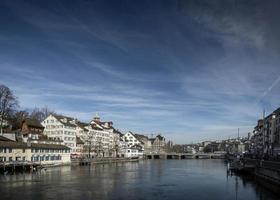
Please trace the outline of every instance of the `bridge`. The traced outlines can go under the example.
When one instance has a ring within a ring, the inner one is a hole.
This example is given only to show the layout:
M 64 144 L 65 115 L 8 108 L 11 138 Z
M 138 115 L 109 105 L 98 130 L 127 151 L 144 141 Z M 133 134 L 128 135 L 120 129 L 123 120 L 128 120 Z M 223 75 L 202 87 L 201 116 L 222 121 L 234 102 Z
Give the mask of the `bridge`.
M 150 153 L 152 154 L 148 154 L 144 155 L 144 158 L 149 159 L 179 159 L 177 160 L 186 159 L 224 159 L 226 153 L 198 153 L 194 154 L 188 153 Z

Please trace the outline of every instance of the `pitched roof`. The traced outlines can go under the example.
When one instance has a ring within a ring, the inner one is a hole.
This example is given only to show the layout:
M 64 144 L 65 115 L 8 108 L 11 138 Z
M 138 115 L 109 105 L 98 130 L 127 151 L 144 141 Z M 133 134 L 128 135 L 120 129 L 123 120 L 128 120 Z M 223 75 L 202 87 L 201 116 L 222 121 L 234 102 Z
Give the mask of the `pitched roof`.
M 85 127 L 89 125 L 88 123 L 80 122 L 79 121 L 76 123 L 78 127 L 79 127 L 85 131 L 88 131 Z
M 120 135 L 121 138 L 124 134 L 119 131 L 120 130 L 114 129 L 113 132 Z
M 5 137 L 1 136 L 0 137 L 0 141 L 13 141 Z
M 74 118 L 68 117 L 66 116 L 53 114 L 54 117 L 61 123 L 66 126 L 74 127 L 78 126 L 75 124 L 69 122 L 75 120 Z M 66 122 L 63 120 L 66 119 Z
M 160 139 L 158 140 L 163 140 L 165 138 L 163 136 L 159 135 L 157 135 L 156 138 Z
M 91 128 L 95 130 L 103 130 L 103 128 L 98 127 L 97 124 L 91 124 Z
M 138 134 L 135 134 L 130 131 L 126 132 L 129 133 L 142 144 L 144 144 L 144 142 L 140 139 L 138 138 L 140 137 L 135 136 Z M 124 135 L 123 134 L 123 136 L 124 136 Z M 126 141 L 127 143 L 127 140 Z
M 137 139 L 137 140 L 141 141 L 146 140 L 148 140 L 148 137 L 144 135 L 140 134 L 134 134 L 134 135 Z
M 43 127 L 40 122 L 38 120 L 29 118 L 27 118 L 23 120 L 23 124 L 25 122 L 26 123 L 28 127 L 39 128 L 40 129 L 44 129 L 44 125 Z
M 56 150 L 64 149 L 69 150 L 70 148 L 64 145 L 52 144 L 46 144 L 36 143 L 32 143 L 31 146 L 31 148 L 40 149 L 38 148 L 49 149 L 58 149 Z
M 26 143 L 11 141 L 0 141 L 0 147 L 11 148 L 27 148 L 27 144 Z

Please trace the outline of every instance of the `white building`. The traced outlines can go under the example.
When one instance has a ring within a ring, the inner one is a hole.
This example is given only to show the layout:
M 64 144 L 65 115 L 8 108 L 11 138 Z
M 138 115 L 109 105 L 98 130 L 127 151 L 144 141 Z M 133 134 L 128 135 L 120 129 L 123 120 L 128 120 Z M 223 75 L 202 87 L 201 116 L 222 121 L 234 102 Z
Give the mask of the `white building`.
M 85 127 L 88 131 L 84 136 L 85 137 L 81 137 L 85 143 L 86 148 L 90 148 L 90 153 L 91 151 L 93 156 L 102 157 L 116 157 L 118 149 L 120 135 L 119 137 L 118 131 L 115 130 L 112 122 L 103 122 L 101 121 L 99 116 L 98 115 L 91 121 L 89 126 Z
M 75 153 L 77 150 L 76 143 L 76 139 L 77 131 L 81 131 L 77 128 L 76 122 L 77 124 L 77 120 L 73 118 L 60 115 L 56 115 L 50 114 L 41 124 L 45 127 L 44 132 L 44 134 L 53 139 L 58 139 L 63 141 L 62 144 L 65 145 L 71 149 L 71 152 Z
M 143 146 L 139 145 L 133 145 L 133 146 L 125 148 L 123 152 L 124 152 L 124 157 L 129 158 L 143 158 L 143 153 L 144 151 Z
M 139 145 L 143 147 L 144 147 L 144 143 L 139 140 L 136 135 L 129 131 L 130 132 L 125 133 L 122 137 L 123 140 L 127 143 L 128 147 L 131 147 L 135 145 Z

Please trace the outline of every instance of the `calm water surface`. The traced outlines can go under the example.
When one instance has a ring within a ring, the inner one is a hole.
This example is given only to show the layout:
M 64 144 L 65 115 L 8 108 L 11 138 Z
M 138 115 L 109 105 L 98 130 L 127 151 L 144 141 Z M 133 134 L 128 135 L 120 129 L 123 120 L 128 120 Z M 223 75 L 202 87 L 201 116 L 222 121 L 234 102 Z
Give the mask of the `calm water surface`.
M 243 178 L 227 175 L 225 162 L 218 160 L 149 160 L 140 162 L 109 164 L 78 167 L 65 167 L 48 169 L 47 171 L 35 174 L 21 174 L 10 176 L 0 176 L 0 200 L 7 200 L 17 199 L 28 200 L 61 199 L 75 200 L 79 199 L 83 200 L 94 199 L 98 200 L 107 199 L 164 199 L 211 200 L 234 200 L 238 199 L 255 200 L 278 200 L 280 197 L 255 184 L 254 182 Z

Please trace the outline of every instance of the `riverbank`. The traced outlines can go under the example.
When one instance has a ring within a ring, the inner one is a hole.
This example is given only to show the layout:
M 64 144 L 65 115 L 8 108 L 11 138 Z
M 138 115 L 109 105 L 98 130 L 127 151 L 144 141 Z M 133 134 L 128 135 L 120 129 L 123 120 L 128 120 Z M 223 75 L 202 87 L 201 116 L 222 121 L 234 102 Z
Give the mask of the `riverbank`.
M 270 161 L 251 159 L 241 159 L 237 160 L 232 161 L 228 169 L 238 174 L 244 175 L 250 175 L 254 177 L 256 181 L 262 184 L 266 187 L 273 190 L 274 191 L 280 192 L 280 162 Z

